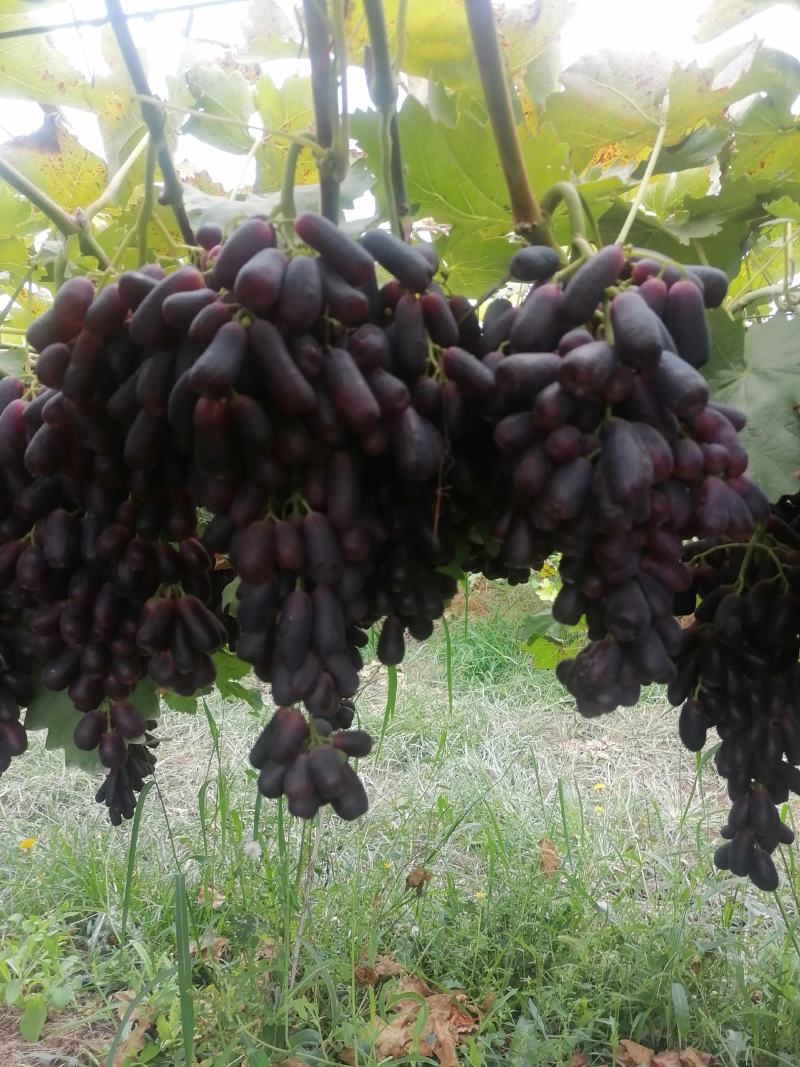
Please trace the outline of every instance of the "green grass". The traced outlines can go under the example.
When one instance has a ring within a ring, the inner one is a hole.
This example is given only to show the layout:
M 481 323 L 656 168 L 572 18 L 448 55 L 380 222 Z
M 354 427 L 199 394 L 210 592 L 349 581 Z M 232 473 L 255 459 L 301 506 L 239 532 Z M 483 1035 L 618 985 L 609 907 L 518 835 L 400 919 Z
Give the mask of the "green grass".
M 474 606 L 470 623 L 450 617 L 450 649 L 441 628 L 425 647 L 413 647 L 398 673 L 394 711 L 386 717 L 387 673 L 369 665 L 359 713 L 375 736 L 386 730 L 379 757 L 362 763 L 373 806 L 369 817 L 352 826 L 325 815 L 321 834 L 267 801 L 259 809 L 245 754 L 260 724 L 247 706 L 214 704 L 194 717 L 166 714 L 156 784 L 145 798 L 132 872 L 128 871 L 133 828 L 111 829 L 94 801 L 91 778 L 65 769 L 36 739 L 0 782 L 0 968 L 23 953 L 26 994 L 73 986 L 74 997 L 65 1010 L 52 1003 L 42 1037 L 31 1045 L 18 1036 L 19 1005 L 0 1010 L 0 1064 L 109 1064 L 143 1011 L 152 1026 L 133 1064 L 179 1065 L 192 1054 L 207 1067 L 265 1067 L 292 1054 L 307 1064 L 336 1064 L 342 1047 L 357 1045 L 360 1067 L 383 1062 L 371 1050 L 380 1015 L 389 1016 L 385 992 L 358 986 L 354 972 L 361 961 L 387 952 L 430 984 L 491 1006 L 459 1054 L 467 1065 L 568 1065 L 573 1050 L 583 1048 L 593 1065 L 608 1064 L 621 1037 L 659 1048 L 693 1044 L 732 1065 L 796 1065 L 800 1060 L 800 967 L 796 868 L 790 851 L 779 894 L 765 895 L 711 867 L 711 854 L 727 801 L 711 765 L 700 766 L 675 741 L 675 717 L 656 690 L 636 709 L 592 722 L 580 720 L 550 673 L 534 672 L 519 643 L 520 624 L 530 593 L 505 589 Z M 563 863 L 552 881 L 538 869 L 539 841 L 550 837 Z M 421 865 L 433 876 L 420 895 L 405 887 L 406 874 Z M 414 1052 L 396 1063 L 435 1063 Z M 26 852 L 18 843 L 30 835 L 37 844 Z

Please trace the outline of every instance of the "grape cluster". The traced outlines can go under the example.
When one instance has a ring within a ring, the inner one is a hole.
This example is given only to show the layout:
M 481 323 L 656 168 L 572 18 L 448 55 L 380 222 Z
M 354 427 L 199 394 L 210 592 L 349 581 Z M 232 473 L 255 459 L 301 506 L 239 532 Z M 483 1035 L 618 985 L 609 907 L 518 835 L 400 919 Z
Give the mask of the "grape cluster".
M 366 794 L 348 760 L 368 754 L 369 737 L 351 728 L 368 628 L 380 624 L 377 659 L 393 666 L 403 659 L 407 636 L 424 641 L 456 591 L 451 565 L 520 583 L 558 551 L 563 585 L 553 612 L 562 623 L 588 622 L 589 645 L 558 671 L 585 716 L 637 701 L 642 683 L 677 683 L 686 649 L 672 601 L 694 581 L 683 544 L 694 537 L 747 541 L 767 513 L 767 502 L 746 476 L 740 414 L 710 401 L 700 369 L 710 353 L 705 308 L 718 306 L 727 291 L 724 275 L 706 266 L 682 268 L 611 245 L 562 269 L 559 253 L 544 247 L 521 249 L 511 259 L 510 276 L 530 287 L 521 304 L 495 298 L 479 321 L 472 303 L 435 283 L 438 264 L 430 245 L 408 245 L 381 229 L 354 240 L 319 215 L 303 213 L 290 231 L 251 217 L 224 239 L 218 226 L 201 226 L 194 260 L 167 275 L 156 265 L 125 273 L 99 291 L 83 277 L 70 279 L 29 332 L 39 383 L 0 382 L 0 582 L 3 628 L 23 654 L 1 661 L 18 711 L 32 690 L 15 663 L 42 663 L 41 684 L 66 691 L 84 715 L 75 742 L 98 751 L 111 772 L 100 794 L 115 821 L 131 813 L 135 793 L 153 764 L 152 726 L 136 708 L 134 689 L 141 677 L 186 696 L 214 681 L 213 653 L 228 643 L 269 686 L 277 709 L 251 751 L 264 796 L 287 795 L 290 812 L 310 818 L 325 802 L 346 819 L 366 810 Z M 222 589 L 235 578 L 235 593 L 222 608 Z
M 347 760 L 351 757 L 363 757 L 370 753 L 372 745 L 370 735 L 363 731 L 347 729 L 353 718 L 353 705 L 344 704 L 335 723 L 325 717 L 315 717 L 309 722 L 299 710 L 293 707 L 279 707 L 256 741 L 250 755 L 250 762 L 259 770 L 258 789 L 265 797 L 276 799 L 285 793 L 290 813 L 303 818 L 313 818 L 322 804 L 329 803 L 338 816 L 349 821 L 357 818 L 367 812 L 368 800 L 363 784 Z
M 675 609 L 694 614 L 676 661 L 677 674 L 668 690 L 671 702 L 682 705 L 679 722 L 681 740 L 692 752 L 702 748 L 712 727 L 722 741 L 714 759 L 718 771 L 727 782 L 732 808 L 722 835 L 727 841 L 714 854 L 717 866 L 748 877 L 762 889 L 776 889 L 779 880 L 771 854 L 780 843 L 791 844 L 795 834 L 781 822 L 776 806 L 785 802 L 791 792 L 800 793 L 800 665 L 800 523 L 794 502 L 786 500 L 777 504 L 755 536 L 744 544 L 720 539 L 698 540 L 687 546 L 686 557 L 693 584 L 678 599 Z

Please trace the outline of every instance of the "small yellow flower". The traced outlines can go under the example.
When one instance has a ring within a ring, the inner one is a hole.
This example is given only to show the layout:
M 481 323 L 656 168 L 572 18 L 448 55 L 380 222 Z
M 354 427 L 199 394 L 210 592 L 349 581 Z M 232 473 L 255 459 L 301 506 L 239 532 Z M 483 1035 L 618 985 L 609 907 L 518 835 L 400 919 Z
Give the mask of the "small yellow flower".
M 606 787 L 604 782 L 596 782 L 593 787 L 595 791 L 599 792 L 603 792 Z
M 386 871 L 387 869 L 387 871 L 391 869 L 391 864 L 388 862 L 384 862 L 383 866 Z
M 604 805 L 600 804 L 596 804 L 593 809 L 596 814 L 603 814 L 605 810 Z
M 486 899 L 486 892 L 479 890 L 474 893 L 476 901 L 481 902 Z
M 33 837 L 29 837 L 22 839 L 19 843 L 19 848 L 25 851 L 30 851 L 35 847 L 37 843 L 37 839 Z

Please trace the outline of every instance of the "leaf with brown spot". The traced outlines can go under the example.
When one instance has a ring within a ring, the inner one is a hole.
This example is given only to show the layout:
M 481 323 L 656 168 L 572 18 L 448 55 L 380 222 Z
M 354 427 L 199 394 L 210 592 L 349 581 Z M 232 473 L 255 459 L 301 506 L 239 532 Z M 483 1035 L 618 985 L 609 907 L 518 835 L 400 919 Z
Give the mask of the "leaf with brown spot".
M 551 880 L 555 878 L 557 872 L 561 865 L 561 860 L 554 843 L 548 837 L 542 837 L 539 842 L 539 855 L 538 860 L 539 870 L 544 874 L 547 879 Z
M 636 1042 L 627 1039 L 622 1041 L 614 1053 L 619 1067 L 652 1067 L 653 1058 L 655 1054 L 653 1050 L 641 1045 Z
M 417 894 L 421 895 L 425 884 L 431 880 L 433 876 L 428 870 L 421 866 L 415 867 L 408 873 L 405 884 L 407 888 L 416 890 Z
M 108 176 L 107 164 L 101 159 L 87 150 L 73 134 L 69 132 L 64 121 L 57 114 L 48 114 L 40 128 L 32 134 L 13 139 L 2 146 L 2 157 L 68 211 L 87 206 L 97 198 L 105 187 Z

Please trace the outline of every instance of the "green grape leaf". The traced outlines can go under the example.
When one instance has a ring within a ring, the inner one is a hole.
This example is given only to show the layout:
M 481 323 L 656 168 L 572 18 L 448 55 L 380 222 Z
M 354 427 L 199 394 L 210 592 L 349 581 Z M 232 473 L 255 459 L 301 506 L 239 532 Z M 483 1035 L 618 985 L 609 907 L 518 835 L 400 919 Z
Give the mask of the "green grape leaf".
M 96 750 L 85 752 L 76 748 L 73 737 L 75 727 L 82 717 L 82 713 L 75 708 L 66 691 L 56 693 L 40 689 L 33 701 L 29 704 L 25 713 L 25 726 L 27 730 L 48 730 L 45 745 L 47 750 L 63 749 L 65 766 L 75 766 L 90 772 L 102 770 Z
M 253 686 L 243 685 L 241 680 L 251 675 L 251 667 L 228 650 L 221 650 L 212 656 L 217 673 L 215 685 L 220 696 L 223 700 L 230 699 L 242 700 L 249 704 L 256 711 L 263 706 L 263 697 L 260 689 Z
M 221 605 L 224 611 L 231 615 L 236 616 L 238 612 L 239 603 L 238 598 L 238 591 L 241 584 L 241 579 L 237 574 L 224 588 L 221 595 Z
M 526 616 L 522 621 L 520 630 L 523 641 L 527 644 L 543 637 L 557 639 L 560 635 L 562 627 L 553 617 L 551 611 L 545 610 Z
M 719 36 L 731 28 L 759 13 L 786 0 L 712 0 L 711 4 L 700 15 L 694 39 L 699 43 L 705 43 Z M 796 6 L 800 6 L 797 0 L 789 0 Z
M 505 239 L 512 227 L 506 185 L 486 120 L 462 110 L 454 127 L 436 121 L 428 110 L 413 97 L 407 98 L 399 114 L 400 135 L 403 148 L 407 192 L 413 213 L 449 227 L 449 240 L 441 246 L 447 259 L 448 282 L 453 290 L 475 294 L 495 283 L 505 274 L 509 252 Z M 544 124 L 534 138 L 526 129 L 522 129 L 522 150 L 533 191 L 539 195 L 556 182 L 571 176 L 567 163 L 568 147 L 560 141 L 552 127 Z M 383 200 L 378 125 L 375 113 L 359 111 L 352 116 L 351 130 L 365 153 L 370 168 L 376 176 L 374 191 L 379 205 Z
M 144 678 L 139 681 L 129 699 L 132 704 L 143 714 L 146 719 L 158 719 L 160 714 L 160 704 L 159 691 L 153 682 L 148 678 Z
M 746 414 L 748 422 L 741 436 L 750 458 L 748 473 L 772 499 L 800 489 L 800 384 L 797 373 L 797 355 L 800 350 L 800 320 L 780 314 L 765 322 L 753 324 L 746 329 L 741 321 L 734 321 L 722 308 L 709 313 L 712 335 L 712 358 L 704 369 L 714 398 L 740 409 Z
M 188 697 L 179 695 L 170 691 L 165 691 L 162 695 L 162 699 L 165 705 L 172 710 L 184 714 L 196 714 L 198 709 L 198 704 L 199 694 Z M 212 689 L 208 687 L 199 692 L 206 693 L 210 693 Z
M 24 348 L 12 347 L 7 348 L 0 348 L 0 377 L 10 375 L 19 377 L 24 373 L 26 362 L 27 354 Z M 2 336 L 2 331 L 0 328 L 0 336 Z
M 253 139 L 247 127 L 253 110 L 253 91 L 240 69 L 226 70 L 216 64 L 199 64 L 186 72 L 186 83 L 193 97 L 192 106 L 211 118 L 195 115 L 190 116 L 182 128 L 182 133 L 194 135 L 204 142 L 228 152 L 245 153 L 252 147 Z M 217 118 L 228 120 L 224 122 L 213 121 Z
M 258 80 L 255 91 L 255 105 L 266 129 L 276 131 L 280 134 L 298 134 L 313 127 L 314 119 L 310 78 L 294 75 L 288 78 L 279 87 L 267 73 Z M 254 187 L 256 192 L 272 192 L 280 188 L 290 140 L 281 136 L 271 136 L 264 139 L 256 152 L 256 179 Z M 317 167 L 312 152 L 304 150 L 300 155 L 295 172 L 295 185 L 302 186 L 312 184 L 317 181 Z
M 437 77 L 453 87 L 477 84 L 479 78 L 462 0 L 427 0 L 427 2 L 408 4 L 406 15 L 406 42 L 403 58 L 403 70 L 409 74 L 424 77 Z M 507 6 L 496 11 L 498 36 L 505 64 L 514 77 L 557 41 L 562 27 L 575 9 L 574 0 L 536 0 L 521 7 Z M 358 0 L 347 7 L 348 45 L 353 55 L 361 56 L 368 41 L 363 2 Z M 384 6 L 391 52 L 395 46 L 399 0 L 386 0 Z
M 234 228 L 239 222 L 255 214 L 268 214 L 277 208 L 280 197 L 278 192 L 267 195 L 248 195 L 232 200 L 227 196 L 214 195 L 192 186 L 185 186 L 184 191 L 184 201 L 190 221 L 195 229 L 203 222 L 215 222 L 226 230 Z M 360 160 L 349 168 L 347 176 L 340 186 L 342 208 L 352 207 L 353 201 L 369 189 L 373 180 L 366 166 Z M 295 199 L 297 210 L 319 210 L 319 188 L 317 183 L 296 188 Z M 341 227 L 346 230 L 353 229 L 360 233 L 366 224 L 362 221 Z
M 17 238 L 24 229 L 32 216 L 32 210 L 29 201 L 17 194 L 10 186 L 3 182 L 0 186 L 0 239 L 4 240 L 12 238 Z
M 524 646 L 526 652 L 532 656 L 534 669 L 539 670 L 554 670 L 562 656 L 559 645 L 547 637 L 539 637 Z
M 4 160 L 16 168 L 44 192 L 68 211 L 87 206 L 98 197 L 105 187 L 108 175 L 105 162 L 82 146 L 76 137 L 68 131 L 63 121 L 55 114 L 49 114 L 37 132 L 8 141 L 1 149 Z
M 299 20 L 290 20 L 284 7 L 276 0 L 251 0 L 247 15 L 244 33 L 244 38 L 247 42 L 247 55 L 269 60 L 283 58 L 297 59 L 301 46 L 301 34 Z
M 800 200 L 787 194 L 764 204 L 765 209 L 772 215 L 779 219 L 800 223 Z

